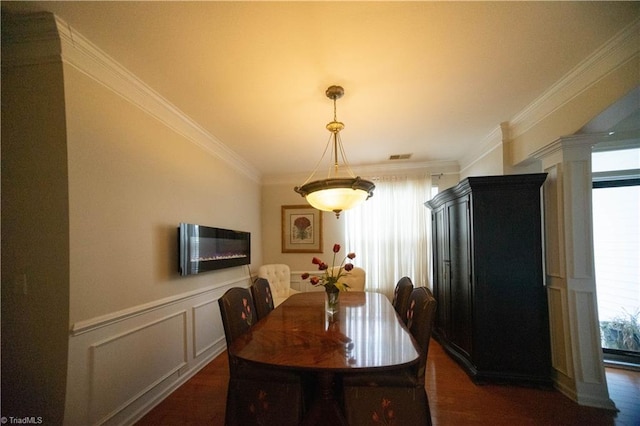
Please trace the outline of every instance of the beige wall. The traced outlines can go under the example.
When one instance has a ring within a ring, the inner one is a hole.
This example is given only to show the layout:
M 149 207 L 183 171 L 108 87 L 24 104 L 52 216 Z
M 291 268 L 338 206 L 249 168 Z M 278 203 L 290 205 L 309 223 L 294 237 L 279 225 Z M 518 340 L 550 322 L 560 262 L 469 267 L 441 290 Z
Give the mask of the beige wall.
M 327 255 L 330 254 L 334 243 L 344 244 L 344 232 L 343 227 L 344 219 L 337 219 L 333 213 L 322 212 L 323 224 L 323 253 L 282 253 L 281 236 L 281 205 L 307 205 L 306 200 L 293 191 L 295 183 L 280 183 L 263 185 L 262 192 L 263 255 L 264 264 L 277 263 L 284 263 L 289 265 L 292 271 L 309 271 L 315 269 L 310 260 L 315 256 L 324 257 L 327 262 Z
M 632 58 L 609 72 L 602 78 L 590 84 L 551 114 L 538 121 L 532 126 L 522 131 L 517 132 L 510 144 L 511 157 L 508 162 L 514 165 L 528 161 L 533 153 L 562 137 L 572 135 L 580 129 L 599 114 L 635 88 L 640 84 L 640 56 L 636 54 Z
M 179 277 L 177 271 L 177 227 L 180 222 L 192 223 L 252 232 L 252 259 L 254 266 L 261 263 L 260 187 L 257 183 L 230 168 L 227 164 L 173 131 L 151 116 L 70 66 L 65 68 L 65 78 L 68 132 L 71 263 L 71 287 L 70 323 L 74 323 L 211 285 L 235 275 L 248 273 L 246 267 L 210 272 L 190 277 Z
M 67 167 L 65 136 L 65 113 L 61 63 L 52 63 L 13 67 L 5 62 L 6 46 L 3 42 L 2 87 L 2 350 L 2 416 L 41 416 L 50 424 L 61 424 L 64 413 L 64 406 L 67 360 L 69 298 L 69 233 Z
M 503 155 L 501 147 L 498 147 L 485 154 L 475 162 L 471 164 L 466 168 L 461 170 L 461 180 L 471 176 L 484 176 L 501 175 L 505 174 L 503 164 Z
M 121 87 L 113 87 L 98 74 L 105 68 L 83 69 L 81 51 L 63 42 L 62 49 L 69 49 L 62 63 L 55 22 L 51 15 L 38 15 L 14 26 L 16 43 L 7 43 L 3 26 L 2 73 L 2 404 L 3 416 L 41 416 L 46 424 L 123 424 L 166 393 L 224 349 L 224 337 L 216 299 L 230 286 L 248 285 L 248 267 L 236 267 L 185 278 L 178 275 L 177 227 L 181 221 L 252 232 L 252 265 L 262 264 L 261 205 L 260 183 L 185 137 L 145 108 L 149 98 L 133 103 Z

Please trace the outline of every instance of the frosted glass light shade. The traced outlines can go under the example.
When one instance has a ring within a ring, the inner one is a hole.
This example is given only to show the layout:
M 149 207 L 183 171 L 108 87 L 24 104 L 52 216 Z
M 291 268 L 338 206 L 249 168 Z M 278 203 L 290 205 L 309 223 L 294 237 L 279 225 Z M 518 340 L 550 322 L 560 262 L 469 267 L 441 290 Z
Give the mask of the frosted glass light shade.
M 371 182 L 357 177 L 355 178 L 338 178 L 315 181 L 311 182 L 300 187 L 296 187 L 295 191 L 305 197 L 311 206 L 319 210 L 335 212 L 338 217 L 340 212 L 354 207 L 372 196 L 375 185 Z

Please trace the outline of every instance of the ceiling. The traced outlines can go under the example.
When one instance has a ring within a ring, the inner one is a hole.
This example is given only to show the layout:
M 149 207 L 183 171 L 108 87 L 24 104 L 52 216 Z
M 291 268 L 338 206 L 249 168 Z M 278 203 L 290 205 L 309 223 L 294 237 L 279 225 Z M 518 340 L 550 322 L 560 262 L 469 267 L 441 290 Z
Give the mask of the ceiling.
M 349 163 L 355 167 L 388 164 L 390 154 L 413 154 L 409 160 L 399 160 L 408 165 L 459 160 L 503 123 L 513 118 L 640 14 L 640 2 L 249 2 L 239 1 L 169 2 L 12 2 L 2 1 L 2 9 L 22 12 L 51 11 L 240 156 L 263 177 L 311 171 L 322 154 L 329 135 L 324 125 L 333 119 L 333 105 L 323 92 L 332 84 L 344 86 L 345 96 L 337 101 L 337 118 L 346 125 L 341 134 Z

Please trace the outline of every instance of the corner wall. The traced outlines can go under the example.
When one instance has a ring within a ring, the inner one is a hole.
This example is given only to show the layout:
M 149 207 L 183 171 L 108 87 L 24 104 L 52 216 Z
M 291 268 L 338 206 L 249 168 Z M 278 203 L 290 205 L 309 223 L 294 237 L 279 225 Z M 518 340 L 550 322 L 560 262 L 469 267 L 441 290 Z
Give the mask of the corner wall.
M 310 262 L 314 256 L 321 258 L 331 252 L 334 243 L 344 244 L 344 231 L 343 226 L 344 218 L 336 219 L 335 214 L 327 212 L 322 212 L 323 230 L 323 253 L 282 253 L 282 231 L 281 206 L 286 205 L 308 205 L 305 199 L 293 191 L 295 184 L 280 183 L 262 185 L 262 210 L 264 264 L 281 263 L 288 264 L 292 272 L 293 279 L 302 272 L 308 271 L 316 267 Z
M 580 404 L 612 409 L 614 405 L 609 398 L 599 342 L 599 327 L 596 308 L 595 287 L 592 271 L 582 266 L 592 264 L 593 257 L 591 211 L 591 185 L 590 154 L 594 139 L 585 134 L 580 137 L 572 136 L 602 112 L 640 86 L 640 18 L 621 30 L 619 34 L 600 48 L 508 123 L 502 123 L 502 152 L 504 163 L 502 173 L 524 173 L 543 170 L 549 172 L 545 188 L 545 220 L 547 270 L 546 281 L 549 303 L 555 387 Z M 488 150 L 461 164 L 465 176 L 481 171 L 490 170 L 498 171 L 497 144 L 485 144 Z M 554 262 L 561 262 L 562 268 L 554 268 Z M 578 160 L 575 152 L 581 152 Z
M 3 25 L 3 175 L 3 322 L 3 368 L 16 368 L 16 388 L 22 391 L 15 407 L 5 404 L 12 392 L 3 388 L 3 416 L 43 416 L 44 424 L 130 424 L 226 348 L 217 299 L 231 286 L 249 286 L 249 267 L 236 267 L 189 277 L 178 276 L 177 228 L 180 221 L 247 231 L 252 233 L 252 265 L 262 264 L 260 182 L 251 168 L 217 150 L 218 142 L 66 24 L 48 13 L 11 18 L 17 25 Z M 15 213 L 15 220 L 5 215 L 5 206 L 15 200 L 30 207 Z M 23 275 L 20 265 L 27 267 L 28 294 L 21 296 Z M 21 253 L 29 254 L 24 263 L 12 261 Z M 25 352 L 15 342 L 22 339 L 30 350 Z M 17 305 L 5 310 L 5 301 L 17 301 Z M 17 189 L 12 196 L 5 196 L 5 188 Z
M 45 424 L 63 424 L 67 366 L 69 300 L 69 244 L 68 185 L 64 93 L 61 63 L 46 60 L 35 63 L 18 62 L 10 34 L 13 24 L 2 17 L 2 281 L 2 417 L 23 418 L 27 416 L 40 417 Z M 46 20 L 41 23 L 44 31 L 53 31 L 56 27 Z M 59 44 L 44 42 L 48 50 L 59 51 Z

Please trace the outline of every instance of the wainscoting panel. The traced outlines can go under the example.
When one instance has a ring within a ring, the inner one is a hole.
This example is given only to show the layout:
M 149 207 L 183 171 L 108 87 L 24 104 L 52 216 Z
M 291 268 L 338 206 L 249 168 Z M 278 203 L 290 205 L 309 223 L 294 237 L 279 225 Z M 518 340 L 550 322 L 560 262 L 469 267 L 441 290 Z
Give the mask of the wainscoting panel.
M 544 191 L 545 240 L 546 268 L 548 276 L 560 278 L 564 277 L 563 256 L 564 250 L 562 216 L 563 218 L 562 201 L 562 164 L 555 164 L 551 167 L 544 170 L 549 174 L 543 185 Z
M 570 356 L 564 349 L 570 347 L 566 341 L 566 336 L 569 336 L 568 329 L 568 322 L 564 314 L 567 305 L 566 300 L 566 289 L 559 287 L 554 287 L 548 286 L 548 298 L 550 318 L 550 328 L 552 355 L 552 365 L 555 370 L 565 376 L 569 377 L 573 376 L 570 370 L 571 361 Z
M 193 307 L 193 357 L 196 358 L 212 348 L 217 344 L 224 340 L 224 330 L 219 307 L 217 299 L 214 299 Z
M 64 424 L 73 426 L 100 425 L 129 425 L 134 423 L 214 358 L 227 349 L 217 300 L 231 287 L 249 287 L 250 280 L 248 276 L 241 276 L 209 287 L 150 303 L 72 325 L 69 343 L 69 363 Z
M 603 360 L 598 358 L 581 356 L 584 354 L 588 354 L 592 353 L 595 346 L 598 350 L 601 346 L 600 335 L 597 318 L 597 308 L 595 304 L 596 296 L 590 291 L 572 291 L 572 300 L 574 304 L 573 309 L 581 326 L 581 332 L 577 335 L 578 340 L 577 345 L 579 349 L 580 359 L 582 370 L 582 381 L 588 384 L 600 384 L 604 382 L 605 376 L 603 369 L 601 367 Z
M 568 256 L 567 261 L 571 269 L 568 274 L 571 278 L 594 280 L 593 243 L 592 236 L 593 232 L 591 190 L 592 183 L 591 178 L 591 163 L 589 159 L 585 161 L 573 161 L 566 164 L 565 176 L 568 180 L 567 185 L 569 189 L 567 196 L 572 198 L 566 209 L 566 229 L 569 233 L 567 244 L 571 244 L 570 250 L 572 250 L 573 256 Z M 594 287 L 594 283 L 590 283 L 589 287 Z
M 90 415 L 91 423 L 103 423 L 155 385 L 179 370 L 187 362 L 186 339 L 186 311 L 180 311 L 169 316 L 99 342 L 90 347 L 91 367 L 91 410 Z

